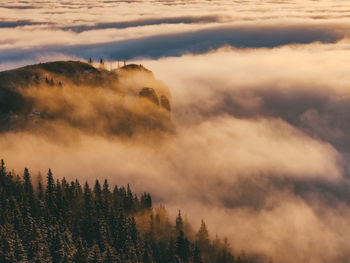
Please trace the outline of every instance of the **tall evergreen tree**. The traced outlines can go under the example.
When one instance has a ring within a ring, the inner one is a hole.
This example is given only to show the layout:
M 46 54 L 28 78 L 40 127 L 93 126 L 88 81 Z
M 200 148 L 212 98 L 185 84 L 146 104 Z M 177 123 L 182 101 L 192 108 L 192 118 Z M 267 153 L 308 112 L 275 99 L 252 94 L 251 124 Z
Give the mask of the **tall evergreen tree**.
M 181 258 L 184 263 L 188 262 L 191 255 L 190 244 L 188 240 L 185 236 L 183 231 L 181 229 L 176 240 L 176 254 Z
M 34 191 L 33 186 L 31 181 L 31 177 L 27 168 L 25 168 L 24 171 L 23 180 L 24 178 L 24 192 L 27 204 L 28 205 L 30 206 L 31 211 L 31 215 L 37 216 L 37 209 Z
M 47 178 L 47 182 L 45 196 L 46 206 L 50 212 L 54 215 L 55 215 L 54 213 L 56 212 L 55 193 L 55 185 L 52 172 L 51 173 L 51 169 L 48 170 Z
M 195 242 L 193 249 L 193 263 L 203 263 L 200 251 L 198 247 L 197 242 Z M 223 263 L 225 262 L 221 262 L 219 263 Z
M 204 252 L 204 251 L 208 251 L 209 249 L 210 244 L 209 235 L 207 228 L 207 227 L 204 221 L 202 219 L 201 224 L 201 225 L 196 235 L 197 243 L 199 249 Z
M 179 232 L 184 230 L 184 223 L 182 217 L 181 212 L 179 209 L 178 215 L 176 219 L 176 231 Z

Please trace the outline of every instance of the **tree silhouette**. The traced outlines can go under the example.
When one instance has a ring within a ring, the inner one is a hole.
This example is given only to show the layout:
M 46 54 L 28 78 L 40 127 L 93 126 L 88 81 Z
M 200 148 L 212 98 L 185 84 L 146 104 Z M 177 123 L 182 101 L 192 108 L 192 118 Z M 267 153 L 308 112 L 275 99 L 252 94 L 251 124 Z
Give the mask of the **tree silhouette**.
M 140 199 L 132 191 L 129 185 L 125 187 L 114 187 L 113 194 L 109 189 L 109 182 L 105 180 L 102 187 L 99 181 L 95 181 L 92 191 L 87 181 L 82 188 L 78 180 L 67 182 L 65 178 L 61 180 L 54 179 L 51 169 L 48 170 L 45 187 L 38 178 L 38 188 L 34 189 L 29 171 L 26 167 L 22 178 L 17 175 L 7 171 L 5 164 L 2 160 L 0 166 L 0 231 L 0 262 L 71 263 L 94 262 L 109 263 L 113 262 L 146 263 L 235 263 L 227 242 L 211 245 L 206 225 L 203 220 L 195 241 L 187 236 L 180 210 L 177 216 L 175 225 L 170 223 L 165 208 L 152 209 L 152 201 L 149 193 L 143 193 Z M 247 262 L 245 254 L 239 256 L 241 262 Z M 201 247 L 208 250 L 202 252 Z

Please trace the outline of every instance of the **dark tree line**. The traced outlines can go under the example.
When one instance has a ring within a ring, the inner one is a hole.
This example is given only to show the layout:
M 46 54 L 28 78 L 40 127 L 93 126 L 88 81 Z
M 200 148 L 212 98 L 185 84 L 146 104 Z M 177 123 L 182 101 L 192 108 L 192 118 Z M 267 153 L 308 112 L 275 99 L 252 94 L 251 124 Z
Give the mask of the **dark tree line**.
M 40 181 L 34 187 L 27 167 L 22 177 L 7 171 L 3 161 L 0 162 L 0 262 L 66 263 L 70 262 L 85 263 L 107 263 L 111 262 L 134 263 L 222 263 L 245 262 L 244 257 L 240 256 L 235 259 L 230 251 L 227 241 L 222 242 L 218 238 L 210 241 L 207 227 L 203 221 L 198 232 L 193 234 L 179 212 L 174 225 L 170 223 L 165 208 L 153 209 L 151 196 L 146 192 L 139 197 L 131 191 L 129 184 L 126 188 L 115 186 L 112 191 L 106 179 L 101 185 L 97 179 L 92 189 L 87 182 L 82 186 L 77 179 L 69 183 L 65 179 L 55 180 L 51 171 L 48 171 L 45 184 Z

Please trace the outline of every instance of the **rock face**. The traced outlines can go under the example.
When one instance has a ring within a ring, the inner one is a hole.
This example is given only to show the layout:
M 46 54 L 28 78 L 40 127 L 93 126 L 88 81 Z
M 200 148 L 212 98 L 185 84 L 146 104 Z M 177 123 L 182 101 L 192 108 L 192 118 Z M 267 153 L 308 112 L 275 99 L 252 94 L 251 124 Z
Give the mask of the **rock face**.
M 161 106 L 165 109 L 170 112 L 171 110 L 170 102 L 168 98 L 167 97 L 163 95 L 162 97 L 161 95 L 160 102 Z
M 159 105 L 159 100 L 158 96 L 153 88 L 145 87 L 139 92 L 140 97 L 145 98 L 152 102 L 156 105 Z
M 171 111 L 170 102 L 168 98 L 164 95 L 161 96 L 160 99 L 156 92 L 153 88 L 145 87 L 139 92 L 140 97 L 148 100 L 158 106 L 159 106 L 169 112 Z
M 169 131 L 173 129 L 170 118 L 170 111 L 169 92 L 165 84 L 155 78 L 152 72 L 141 65 L 133 64 L 109 71 L 104 68 L 96 68 L 87 63 L 72 61 L 60 61 L 29 66 L 9 71 L 0 72 L 0 132 L 19 130 L 31 130 L 42 129 L 54 123 L 80 130 L 84 132 L 117 135 L 132 135 L 139 132 L 160 131 Z M 145 99 L 150 102 L 145 106 L 143 102 Z

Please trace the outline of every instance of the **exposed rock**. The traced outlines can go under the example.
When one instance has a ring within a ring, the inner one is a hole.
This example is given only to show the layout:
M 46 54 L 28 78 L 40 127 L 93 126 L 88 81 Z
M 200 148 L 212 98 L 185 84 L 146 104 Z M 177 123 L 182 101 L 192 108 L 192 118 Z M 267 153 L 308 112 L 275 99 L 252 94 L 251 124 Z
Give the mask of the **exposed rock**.
M 166 96 L 162 95 L 160 101 L 161 106 L 166 109 L 166 110 L 170 112 L 171 110 L 170 102 L 169 100 Z
M 153 88 L 145 87 L 139 92 L 140 97 L 146 98 L 150 100 L 152 102 L 157 105 L 159 105 L 159 99 L 154 89 Z

